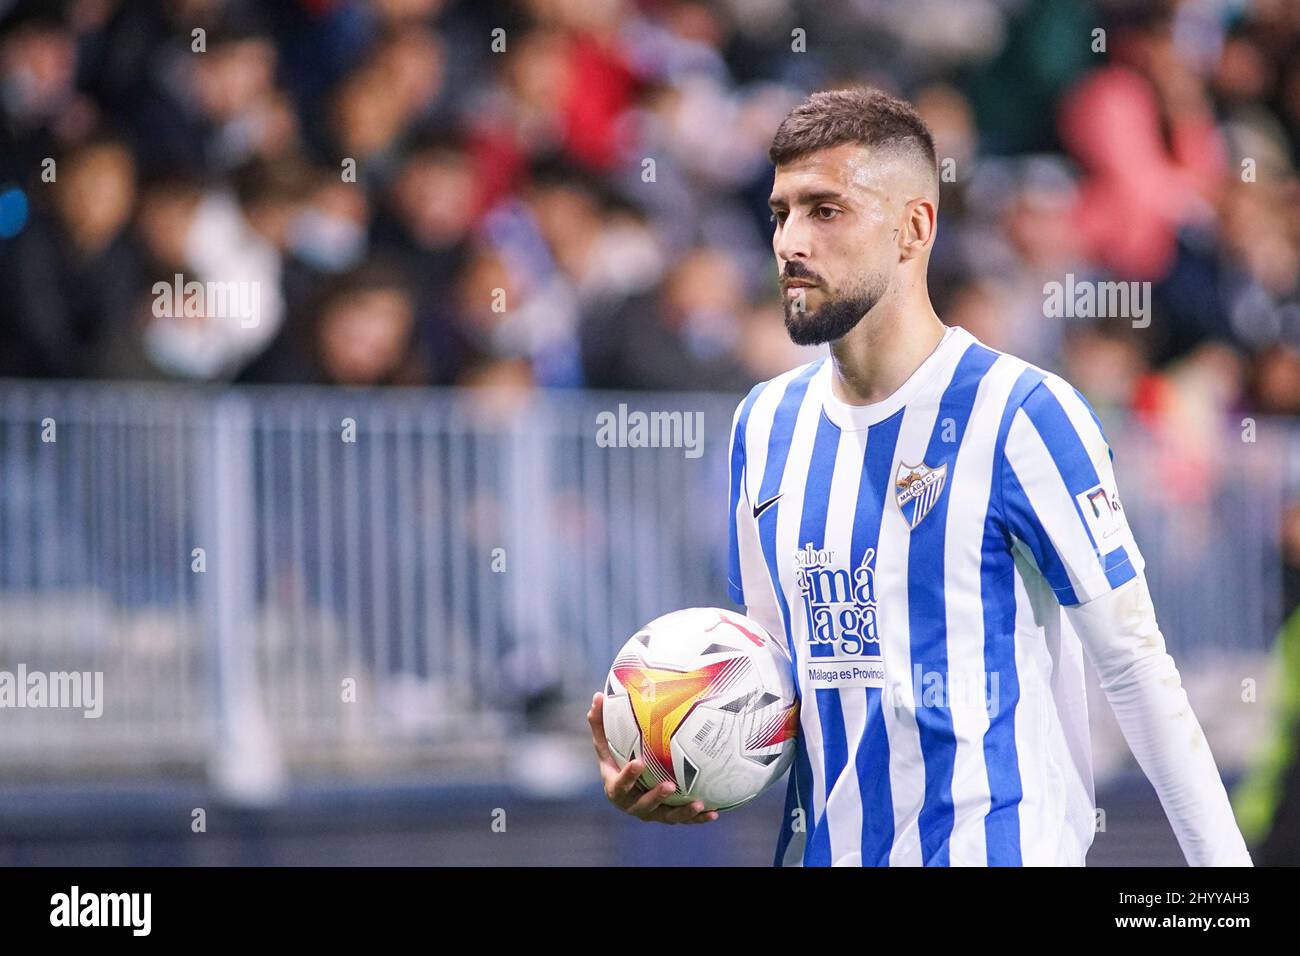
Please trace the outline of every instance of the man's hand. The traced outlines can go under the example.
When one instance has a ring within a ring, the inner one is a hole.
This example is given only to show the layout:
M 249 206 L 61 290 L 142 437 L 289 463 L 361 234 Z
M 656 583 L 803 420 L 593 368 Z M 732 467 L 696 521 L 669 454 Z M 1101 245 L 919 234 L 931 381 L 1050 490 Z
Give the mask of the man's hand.
M 609 748 L 603 725 L 603 693 L 594 694 L 591 708 L 587 715 L 606 797 L 618 808 L 642 820 L 669 824 L 710 822 L 718 818 L 718 811 L 705 811 L 702 803 L 698 801 L 682 806 L 667 806 L 662 802 L 675 791 L 675 784 L 670 781 L 662 783 L 652 790 L 647 790 L 638 779 L 645 765 L 639 760 L 630 761 L 621 771 Z

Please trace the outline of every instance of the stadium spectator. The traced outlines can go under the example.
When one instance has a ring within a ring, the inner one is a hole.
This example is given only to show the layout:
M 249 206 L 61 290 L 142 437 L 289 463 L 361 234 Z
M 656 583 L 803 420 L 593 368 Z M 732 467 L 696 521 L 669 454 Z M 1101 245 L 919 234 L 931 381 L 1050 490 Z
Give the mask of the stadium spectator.
M 139 250 L 128 229 L 136 199 L 136 163 L 127 145 L 119 139 L 103 136 L 82 141 L 64 154 L 54 167 L 57 177 L 47 191 L 48 204 L 37 210 L 29 227 L 0 251 L 8 287 L 0 307 L 0 374 L 60 377 L 90 375 L 95 367 L 94 359 L 128 323 L 142 275 Z

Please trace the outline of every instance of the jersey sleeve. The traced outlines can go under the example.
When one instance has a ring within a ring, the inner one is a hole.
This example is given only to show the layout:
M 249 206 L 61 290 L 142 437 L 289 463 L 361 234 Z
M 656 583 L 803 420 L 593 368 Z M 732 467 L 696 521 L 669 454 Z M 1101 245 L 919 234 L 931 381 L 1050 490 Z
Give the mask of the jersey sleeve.
M 728 593 L 734 604 L 742 606 L 746 605 L 744 582 L 742 578 L 741 557 L 742 548 L 741 535 L 745 530 L 744 522 L 748 515 L 740 509 L 748 509 L 745 474 L 744 421 L 745 402 L 736 408 L 733 420 L 730 443 L 729 476 L 730 495 L 729 520 Z
M 745 608 L 745 613 L 775 635 L 784 634 L 782 614 L 767 570 L 758 533 L 757 522 L 752 513 L 749 465 L 746 446 L 746 436 L 749 412 L 764 384 L 760 383 L 740 405 L 733 420 L 730 448 L 729 475 L 729 530 L 728 593 L 734 603 Z
M 1132 534 L 1119 497 L 1112 466 L 1113 456 L 1097 417 L 1085 399 L 1063 379 L 1048 374 L 1011 413 L 999 465 L 999 479 L 1003 513 L 1008 532 L 1028 550 L 1062 605 L 1071 606 L 1087 602 L 1127 583 L 1142 571 L 1144 562 Z

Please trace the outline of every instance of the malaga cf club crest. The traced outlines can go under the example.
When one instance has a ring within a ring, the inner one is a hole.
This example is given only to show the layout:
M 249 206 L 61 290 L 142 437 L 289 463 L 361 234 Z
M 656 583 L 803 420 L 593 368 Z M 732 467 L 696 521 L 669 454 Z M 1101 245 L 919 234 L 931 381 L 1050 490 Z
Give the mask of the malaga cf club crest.
M 929 512 L 941 495 L 946 482 L 947 462 L 937 468 L 931 468 L 925 464 L 911 465 L 900 463 L 896 477 L 896 489 L 897 501 L 902 513 L 909 523 L 909 528 L 914 529 Z

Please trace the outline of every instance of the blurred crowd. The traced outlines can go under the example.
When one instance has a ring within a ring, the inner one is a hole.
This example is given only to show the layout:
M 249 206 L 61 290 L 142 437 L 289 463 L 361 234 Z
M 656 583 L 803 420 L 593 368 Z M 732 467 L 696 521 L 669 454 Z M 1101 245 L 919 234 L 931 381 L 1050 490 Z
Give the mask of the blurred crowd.
M 490 3 L 461 0 L 0 0 L 0 248 L 7 291 L 0 303 L 0 376 L 166 378 L 212 381 L 738 390 L 805 360 L 783 332 L 770 247 L 768 141 L 786 111 L 812 89 L 868 82 L 912 98 L 935 132 L 945 180 L 931 288 L 940 315 L 996 346 L 1065 373 L 1093 402 L 1184 425 L 1227 412 L 1300 413 L 1300 236 L 1295 169 L 1300 157 L 1300 5 L 1284 0 L 1122 3 L 1081 0 L 519 0 Z M 1132 316 L 1081 318 L 1048 314 L 1044 285 L 1074 280 L 1150 282 L 1150 326 L 1135 329 Z M 155 282 L 247 282 L 260 296 L 256 324 L 159 305 Z

